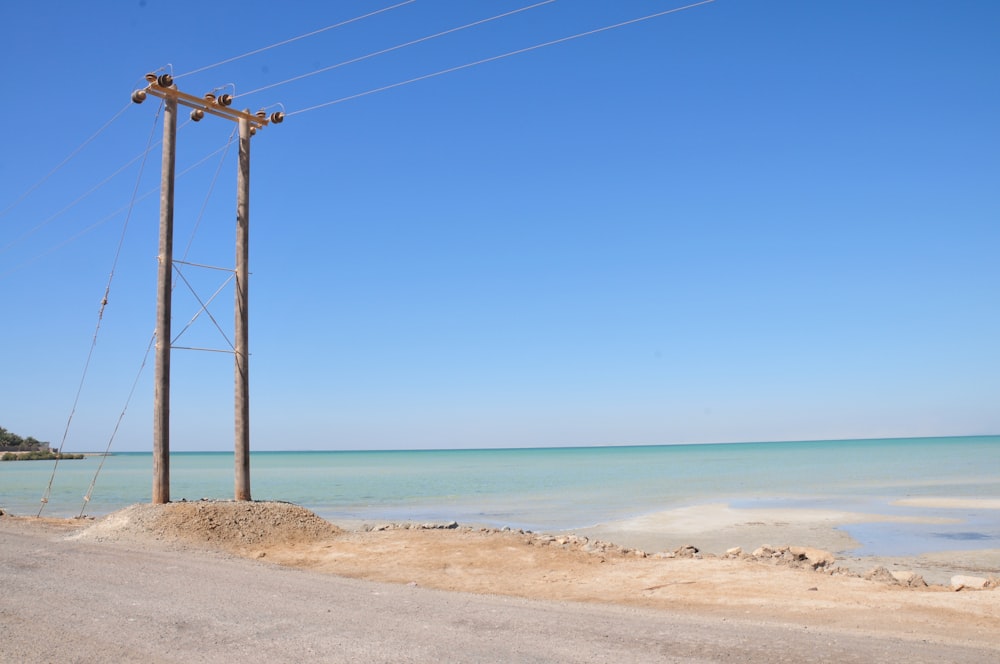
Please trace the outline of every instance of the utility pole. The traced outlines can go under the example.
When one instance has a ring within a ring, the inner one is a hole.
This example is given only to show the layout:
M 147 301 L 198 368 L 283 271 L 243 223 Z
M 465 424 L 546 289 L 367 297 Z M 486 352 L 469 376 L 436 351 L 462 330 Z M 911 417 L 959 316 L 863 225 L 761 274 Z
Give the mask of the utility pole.
M 248 120 L 242 117 L 239 121 L 239 166 L 237 178 L 237 214 L 235 267 L 236 271 L 234 312 L 235 316 L 234 350 L 235 354 L 234 374 L 235 420 L 235 478 L 235 500 L 250 500 L 249 445 L 249 382 L 248 349 L 248 273 L 250 144 L 251 128 Z
M 250 501 L 249 444 L 248 289 L 249 227 L 249 163 L 250 137 L 269 123 L 278 124 L 285 118 L 280 111 L 268 115 L 264 112 L 237 111 L 229 108 L 233 100 L 232 95 L 209 93 L 200 98 L 178 90 L 170 74 L 146 74 L 147 87 L 133 92 L 131 101 L 141 104 L 149 94 L 163 99 L 165 103 L 158 266 L 153 461 L 153 483 L 152 502 L 157 505 L 170 502 L 169 479 L 169 435 L 170 379 L 173 212 L 175 161 L 176 113 L 178 104 L 192 108 L 190 118 L 196 122 L 204 118 L 205 113 L 235 121 L 239 124 L 239 168 L 237 178 L 237 203 L 235 284 L 234 399 L 235 403 L 234 430 L 235 500 Z
M 157 310 L 155 360 L 153 466 L 154 475 L 152 497 L 153 504 L 161 504 L 170 502 L 169 479 L 169 429 L 170 377 L 171 302 L 173 259 L 173 208 L 176 152 L 175 147 L 177 102 L 176 98 L 166 98 L 164 106 L 158 263 L 157 286 Z

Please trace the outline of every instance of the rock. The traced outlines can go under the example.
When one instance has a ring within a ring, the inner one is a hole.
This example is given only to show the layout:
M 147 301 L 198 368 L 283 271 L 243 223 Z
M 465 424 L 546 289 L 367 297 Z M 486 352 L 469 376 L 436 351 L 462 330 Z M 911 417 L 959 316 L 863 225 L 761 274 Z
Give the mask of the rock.
M 683 558 L 693 558 L 699 552 L 698 548 L 691 545 L 685 545 L 678 548 L 674 551 L 676 557 Z
M 911 571 L 894 571 L 890 573 L 901 585 L 909 587 L 926 587 L 927 585 L 923 577 Z
M 455 520 L 447 523 L 425 523 L 418 526 L 410 526 L 417 528 L 427 530 L 456 529 L 460 526 Z
M 868 571 L 863 577 L 867 580 L 890 584 L 891 585 L 899 585 L 900 583 L 887 568 L 879 566 Z
M 752 554 L 754 558 L 767 558 L 771 557 L 775 554 L 775 550 L 771 546 L 764 545 L 754 550 Z
M 965 575 L 956 575 L 951 578 L 951 585 L 952 589 L 958 591 L 964 589 L 982 590 L 987 588 L 989 584 L 989 579 L 985 578 Z
M 835 562 L 835 558 L 833 554 L 827 551 L 821 549 L 810 547 L 800 547 L 794 546 L 789 548 L 790 553 L 798 560 L 805 561 L 814 569 L 818 569 L 822 567 L 832 566 Z
M 730 548 L 725 551 L 726 556 L 737 557 L 742 554 L 742 548 L 738 546 Z

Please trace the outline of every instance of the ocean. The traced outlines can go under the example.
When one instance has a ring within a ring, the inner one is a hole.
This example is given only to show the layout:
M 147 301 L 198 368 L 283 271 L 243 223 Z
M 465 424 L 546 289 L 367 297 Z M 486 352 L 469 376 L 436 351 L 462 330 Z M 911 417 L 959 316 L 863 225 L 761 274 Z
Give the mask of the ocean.
M 572 529 L 697 504 L 727 503 L 734 507 L 777 507 L 843 510 L 875 514 L 941 516 L 959 521 L 953 524 L 863 523 L 843 527 L 862 544 L 861 555 L 915 555 L 928 551 L 1000 548 L 1000 436 L 528 449 L 391 451 L 264 451 L 251 453 L 251 490 L 254 500 L 281 500 L 301 505 L 334 522 L 441 521 L 545 531 Z M 36 515 L 51 477 L 52 488 L 42 516 L 101 516 L 131 504 L 151 500 L 152 458 L 151 453 L 116 453 L 104 459 L 89 502 L 83 501 L 103 457 L 59 461 L 53 477 L 53 462 L 0 462 L 0 508 L 17 515 Z M 177 452 L 170 455 L 171 500 L 231 499 L 233 495 L 233 452 Z M 994 500 L 994 505 L 942 509 L 916 508 L 892 504 L 904 498 L 965 498 Z

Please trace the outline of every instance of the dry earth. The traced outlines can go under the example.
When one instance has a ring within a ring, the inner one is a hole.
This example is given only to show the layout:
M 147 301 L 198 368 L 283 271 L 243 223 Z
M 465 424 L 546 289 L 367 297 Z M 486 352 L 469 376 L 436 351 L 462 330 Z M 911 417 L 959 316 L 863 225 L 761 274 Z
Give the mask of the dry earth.
M 347 577 L 464 592 L 595 603 L 610 603 L 718 617 L 827 628 L 998 649 L 996 634 L 1000 634 L 1000 592 L 991 589 L 959 592 L 943 586 L 925 586 L 917 579 L 902 584 L 885 570 L 866 578 L 837 566 L 830 555 L 816 550 L 784 547 L 754 556 L 744 553 L 722 557 L 697 555 L 692 549 L 650 554 L 576 536 L 551 536 L 517 531 L 467 528 L 452 524 L 387 525 L 357 530 L 342 530 L 303 508 L 285 503 L 198 502 L 132 506 L 94 522 L 47 520 L 71 531 L 70 538 L 92 541 L 154 542 L 169 548 L 215 550 L 285 566 L 297 567 Z

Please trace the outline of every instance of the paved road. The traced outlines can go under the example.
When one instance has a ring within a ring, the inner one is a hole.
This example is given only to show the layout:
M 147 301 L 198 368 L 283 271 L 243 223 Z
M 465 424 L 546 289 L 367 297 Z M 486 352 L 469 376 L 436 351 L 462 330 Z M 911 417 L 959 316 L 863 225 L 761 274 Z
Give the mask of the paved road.
M 995 662 L 998 652 L 750 622 L 739 622 L 612 606 L 530 601 L 494 596 L 479 596 L 357 581 L 207 553 L 64 540 L 58 535 L 21 528 L 0 527 L 0 662 L 334 662 L 736 662 L 776 664 L 782 662 Z

